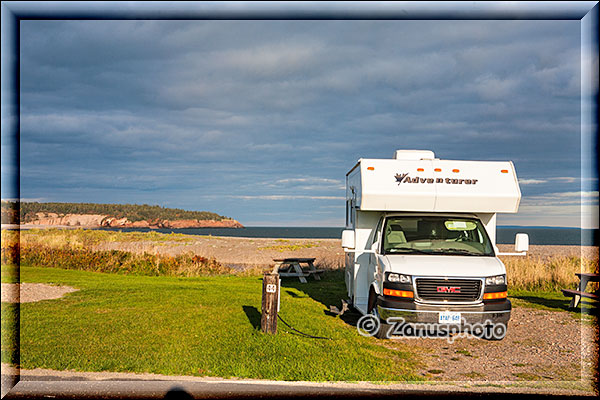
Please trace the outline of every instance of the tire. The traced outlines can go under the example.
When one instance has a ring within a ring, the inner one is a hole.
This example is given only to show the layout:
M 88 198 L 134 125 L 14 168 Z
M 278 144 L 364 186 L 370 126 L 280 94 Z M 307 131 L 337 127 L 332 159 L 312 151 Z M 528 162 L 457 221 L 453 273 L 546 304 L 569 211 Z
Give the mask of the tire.
M 375 337 L 379 339 L 389 339 L 389 334 L 392 328 L 392 325 L 382 322 L 380 324 L 379 330 L 376 332 Z
M 392 329 L 392 325 L 385 323 L 380 317 L 377 310 L 376 300 L 376 296 L 374 292 L 372 292 L 369 301 L 369 308 L 368 313 L 374 316 L 379 322 L 379 328 L 376 332 L 374 336 L 379 339 L 389 339 L 389 333 Z
M 500 337 L 495 337 L 493 334 L 491 338 L 486 338 L 487 341 L 499 341 L 503 340 L 506 336 L 506 333 L 508 329 L 508 322 L 507 322 L 503 325 L 505 325 L 505 332 L 504 336 Z

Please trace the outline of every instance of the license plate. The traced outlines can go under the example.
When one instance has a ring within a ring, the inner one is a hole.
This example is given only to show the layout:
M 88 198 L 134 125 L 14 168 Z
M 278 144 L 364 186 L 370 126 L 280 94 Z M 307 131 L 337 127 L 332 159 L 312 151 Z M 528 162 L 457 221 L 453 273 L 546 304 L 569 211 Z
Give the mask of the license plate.
M 438 323 L 445 324 L 460 324 L 461 322 L 461 313 L 459 312 L 453 312 L 445 311 L 439 313 Z

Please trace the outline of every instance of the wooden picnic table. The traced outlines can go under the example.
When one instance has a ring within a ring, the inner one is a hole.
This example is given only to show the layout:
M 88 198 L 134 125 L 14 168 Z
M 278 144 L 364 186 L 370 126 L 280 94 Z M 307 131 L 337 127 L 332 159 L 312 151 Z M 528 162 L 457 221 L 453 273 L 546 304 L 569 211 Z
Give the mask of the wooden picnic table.
M 278 272 L 280 277 L 298 277 L 301 283 L 307 283 L 306 277 L 312 275 L 316 280 L 320 280 L 319 274 L 325 270 L 315 268 L 314 264 L 315 258 L 281 258 L 272 260 L 276 263 L 273 269 L 274 272 Z M 301 264 L 306 264 L 309 270 L 303 270 Z
M 600 274 L 590 273 L 576 273 L 575 275 L 579 277 L 580 281 L 578 286 L 578 290 L 562 289 L 564 296 L 568 297 L 572 297 L 569 307 L 573 308 L 577 307 L 580 301 L 581 297 L 592 298 L 590 299 L 598 300 L 599 296 L 597 294 L 586 292 L 587 284 L 590 282 L 600 282 Z

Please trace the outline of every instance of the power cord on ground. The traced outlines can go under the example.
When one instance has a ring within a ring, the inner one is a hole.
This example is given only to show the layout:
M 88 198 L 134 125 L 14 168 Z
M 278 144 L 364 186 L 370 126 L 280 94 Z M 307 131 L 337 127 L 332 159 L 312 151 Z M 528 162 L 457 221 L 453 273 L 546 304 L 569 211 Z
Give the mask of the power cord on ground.
M 332 338 L 326 337 L 315 336 L 307 334 L 296 329 L 289 324 L 278 314 L 278 318 L 287 326 L 294 331 L 306 337 L 312 338 L 314 339 L 318 339 L 333 340 Z

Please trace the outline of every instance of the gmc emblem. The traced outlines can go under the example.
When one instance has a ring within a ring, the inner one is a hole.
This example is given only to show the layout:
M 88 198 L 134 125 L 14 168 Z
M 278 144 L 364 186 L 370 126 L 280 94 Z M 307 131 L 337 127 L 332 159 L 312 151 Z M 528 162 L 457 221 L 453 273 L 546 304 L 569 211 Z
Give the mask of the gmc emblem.
M 437 288 L 437 292 L 440 293 L 460 293 L 460 287 L 454 287 L 442 286 L 438 286 Z

